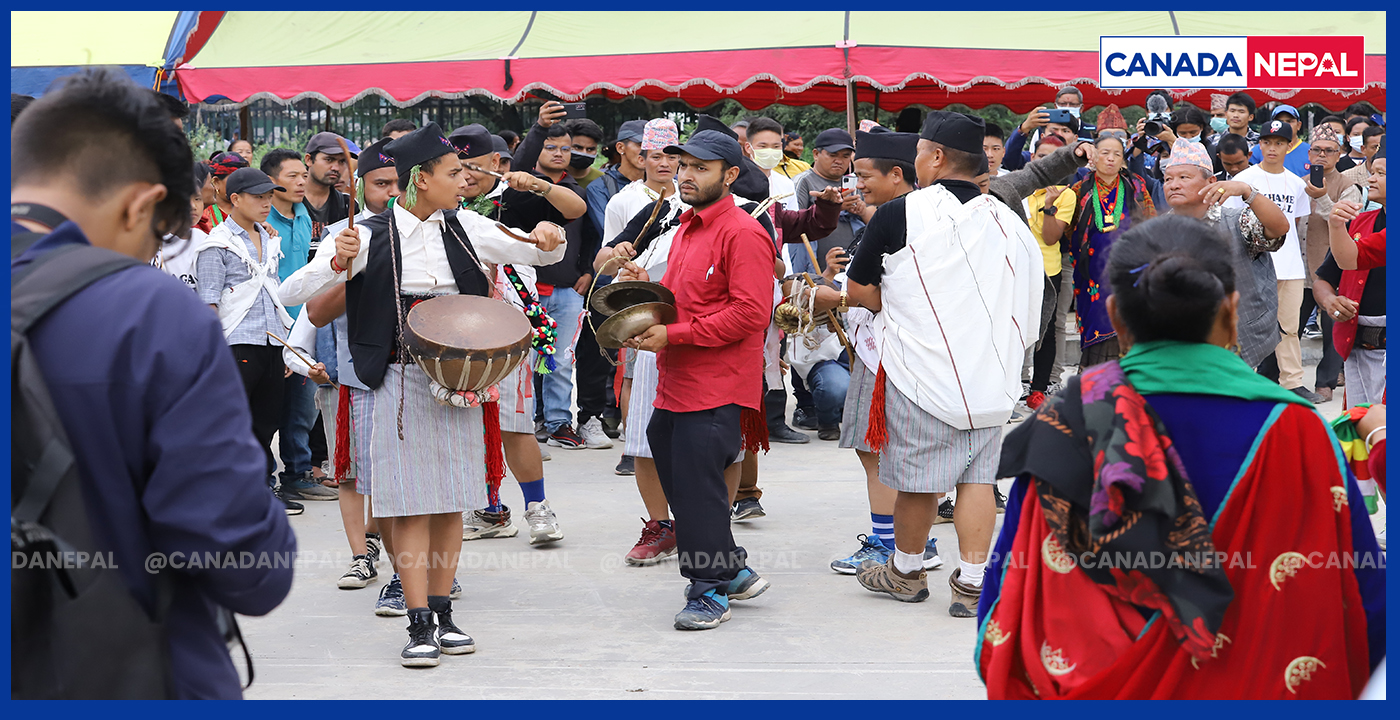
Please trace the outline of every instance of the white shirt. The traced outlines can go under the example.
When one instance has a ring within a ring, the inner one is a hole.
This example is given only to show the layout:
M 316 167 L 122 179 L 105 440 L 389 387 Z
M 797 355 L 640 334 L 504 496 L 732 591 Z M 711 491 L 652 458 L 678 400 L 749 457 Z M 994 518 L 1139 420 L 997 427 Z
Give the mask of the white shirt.
M 1297 227 L 1297 218 L 1307 218 L 1311 212 L 1311 199 L 1306 193 L 1304 180 L 1285 169 L 1277 173 L 1267 172 L 1259 165 L 1252 165 L 1235 176 L 1233 180 L 1244 182 L 1272 200 L 1290 221 L 1284 245 L 1272 255 L 1278 281 L 1306 279 L 1306 267 Z M 1225 207 L 1244 208 L 1243 198 L 1231 197 L 1225 203 Z
M 197 253 L 193 250 L 202 243 L 207 234 L 198 228 L 191 228 L 191 237 L 187 239 L 167 237 L 168 242 L 160 247 L 156 255 L 151 261 L 152 265 L 181 280 L 193 290 L 198 291 L 196 268 Z
M 459 292 L 447 257 L 445 242 L 458 242 L 450 236 L 443 238 L 445 222 L 441 211 L 436 211 L 423 222 L 395 201 L 392 210 L 398 228 L 402 259 L 400 291 L 405 294 L 442 294 Z M 347 272 L 337 272 L 330 266 L 335 254 L 335 242 L 322 242 L 312 260 L 281 283 L 279 295 L 297 305 L 364 271 L 373 241 L 389 242 L 388 236 L 381 238 L 365 226 L 356 226 L 360 233 L 360 249 Z M 456 215 L 479 259 L 484 262 L 546 266 L 562 260 L 567 246 L 563 243 L 547 253 L 532 244 L 515 239 L 501 230 L 496 223 L 473 212 L 463 211 Z M 488 268 L 482 268 L 487 277 L 495 278 Z M 514 233 L 525 237 L 528 233 L 513 229 Z
M 605 246 L 617 237 L 634 217 L 645 208 L 648 208 L 658 200 L 659 194 L 647 186 L 643 180 L 636 180 L 621 188 L 609 201 L 605 210 L 605 223 L 602 242 Z M 673 179 L 672 183 L 672 197 L 678 193 L 678 187 Z
M 770 172 L 768 176 L 770 188 L 770 197 L 789 195 L 779 202 L 787 209 L 793 211 L 800 210 L 797 198 L 794 193 L 795 189 L 794 181 L 776 172 Z

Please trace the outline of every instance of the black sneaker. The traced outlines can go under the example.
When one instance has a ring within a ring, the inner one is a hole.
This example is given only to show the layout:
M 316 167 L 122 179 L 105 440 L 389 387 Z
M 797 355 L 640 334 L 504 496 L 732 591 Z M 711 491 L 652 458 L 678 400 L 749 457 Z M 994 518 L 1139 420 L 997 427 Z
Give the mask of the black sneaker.
M 366 555 L 369 561 L 371 567 L 376 567 L 381 558 L 383 546 L 381 535 L 378 533 L 366 533 Z
M 822 427 L 818 431 L 818 438 L 823 441 L 836 441 L 840 439 L 840 430 L 839 426 Z
M 816 413 L 806 408 L 799 407 L 794 410 L 792 425 L 797 428 L 808 430 L 818 430 L 818 423 Z
M 304 513 L 304 505 L 286 496 L 279 490 L 274 490 L 274 495 L 284 504 L 287 516 L 292 516 L 299 515 Z
M 457 627 L 452 619 L 452 611 L 449 603 L 445 611 L 438 611 L 434 613 L 437 620 L 437 628 L 436 639 L 443 654 L 456 655 L 473 653 L 476 649 L 473 639 Z
M 601 423 L 604 434 L 611 439 L 618 439 L 621 435 L 621 422 L 620 418 L 601 417 Z
M 586 442 L 573 428 L 571 424 L 565 423 L 548 436 L 547 444 L 551 446 L 572 449 L 580 449 L 586 447 Z
M 409 622 L 408 629 L 409 639 L 401 654 L 401 664 L 405 667 L 437 667 L 441 651 L 431 610 L 427 608 L 416 608 L 408 611 Z
M 937 515 L 934 520 L 934 524 L 944 524 L 953 522 L 953 503 L 949 498 L 945 497 L 939 504 Z
M 810 436 L 792 429 L 784 424 L 775 429 L 770 429 L 769 437 L 770 441 L 775 442 L 789 444 L 805 444 L 810 442 Z
M 1006 499 L 997 487 L 993 486 L 997 514 L 1004 514 L 1006 507 Z
M 377 578 L 377 571 L 366 555 L 356 555 L 353 559 L 349 568 L 339 579 L 337 585 L 339 589 L 361 589 L 367 586 L 371 580 Z
M 1316 405 L 1326 402 L 1325 398 L 1309 390 L 1305 387 L 1292 388 L 1291 391 L 1306 400 Z
M 766 513 L 757 498 L 743 498 L 736 501 L 732 507 L 731 518 L 732 521 L 741 521 L 753 519 L 766 516 Z
M 623 455 L 615 468 L 615 474 L 621 476 L 635 476 L 635 459 L 633 456 Z

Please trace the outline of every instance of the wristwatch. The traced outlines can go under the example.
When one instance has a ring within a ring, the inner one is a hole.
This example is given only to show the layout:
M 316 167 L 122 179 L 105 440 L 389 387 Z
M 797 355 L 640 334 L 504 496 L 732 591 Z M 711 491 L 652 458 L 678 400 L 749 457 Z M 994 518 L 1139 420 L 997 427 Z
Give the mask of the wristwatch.
M 1053 206 L 1045 206 L 1040 209 L 1040 212 L 1049 215 L 1055 215 L 1057 211 L 1057 208 Z

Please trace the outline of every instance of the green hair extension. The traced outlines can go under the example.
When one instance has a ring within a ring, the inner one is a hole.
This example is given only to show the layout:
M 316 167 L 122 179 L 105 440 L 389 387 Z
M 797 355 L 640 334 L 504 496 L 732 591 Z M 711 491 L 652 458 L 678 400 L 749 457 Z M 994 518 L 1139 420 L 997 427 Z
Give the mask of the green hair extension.
M 365 191 L 365 182 L 363 177 L 357 178 L 356 189 L 356 193 L 355 197 L 359 208 L 362 210 L 366 208 Z
M 415 165 L 410 169 L 409 182 L 407 188 L 404 194 L 406 204 L 405 207 L 411 209 L 416 205 L 417 197 L 416 182 L 421 178 L 422 172 L 421 165 Z

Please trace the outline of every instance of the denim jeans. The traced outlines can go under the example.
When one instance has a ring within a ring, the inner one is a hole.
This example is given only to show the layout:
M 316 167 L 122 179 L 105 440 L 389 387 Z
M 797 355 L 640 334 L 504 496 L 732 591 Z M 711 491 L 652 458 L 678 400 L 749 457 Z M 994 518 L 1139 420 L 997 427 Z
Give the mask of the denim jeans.
M 839 360 L 828 360 L 815 364 L 808 374 L 808 381 L 816 409 L 819 428 L 837 427 L 841 421 L 850 377 L 850 373 L 844 353 Z
M 541 299 L 548 315 L 556 321 L 558 327 L 554 371 L 542 377 L 542 397 L 544 410 L 545 427 L 551 433 L 571 421 L 571 414 L 575 350 L 584 298 L 569 287 L 555 287 L 552 294 Z
M 283 465 L 282 479 L 299 479 L 311 470 L 311 452 L 309 444 L 310 433 L 315 421 L 317 413 L 314 401 L 316 384 L 307 377 L 295 373 L 284 379 L 284 400 L 282 408 L 282 421 L 279 428 L 279 452 Z

